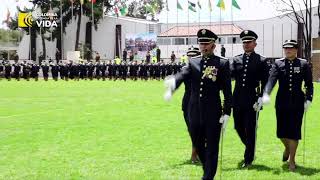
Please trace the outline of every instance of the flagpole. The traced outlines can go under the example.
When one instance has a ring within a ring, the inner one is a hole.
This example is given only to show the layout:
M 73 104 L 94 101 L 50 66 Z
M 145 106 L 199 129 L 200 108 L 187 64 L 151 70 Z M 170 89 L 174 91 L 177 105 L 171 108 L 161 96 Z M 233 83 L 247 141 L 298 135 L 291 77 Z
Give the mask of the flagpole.
M 104 19 L 104 1 L 102 1 L 102 19 Z
M 167 15 L 167 39 L 168 41 L 169 37 L 168 31 L 169 29 L 168 20 L 168 14 L 169 10 L 168 5 L 168 0 L 166 1 L 167 3 L 167 9 L 166 7 Z M 167 56 L 169 53 L 168 54 L 169 46 L 168 48 L 169 44 L 167 43 Z M 170 42 L 171 42 L 171 41 L 170 40 Z M 158 48 L 159 48 L 159 47 L 158 46 Z
M 187 12 L 188 10 L 187 14 L 188 22 L 188 37 L 187 35 L 188 39 L 186 44 L 188 45 L 189 48 L 189 41 L 190 43 L 189 34 L 189 29 L 190 25 L 189 18 L 189 11 L 190 11 L 189 7 L 190 5 L 188 0 L 188 7 Z
M 9 46 L 10 42 L 10 29 L 8 23 L 10 22 L 7 22 L 8 30 L 8 38 L 7 36 L 8 46 L 7 44 L 8 48 L 7 53 L 8 53 L 7 58 L 9 61 L 10 57 L 10 49 L 9 48 L 10 44 Z
M 219 32 L 219 36 L 221 36 L 222 27 L 221 29 L 222 22 L 221 11 L 221 6 L 220 9 L 220 26 L 219 30 L 220 28 Z
M 31 60 L 31 51 L 32 47 L 31 38 L 31 33 L 32 35 L 31 31 L 31 27 L 29 25 L 29 30 L 30 42 L 29 55 L 29 60 Z
M 91 0 L 91 7 L 92 21 L 91 36 L 91 57 L 93 57 L 92 52 L 93 54 L 93 39 L 94 25 L 94 20 L 93 5 L 93 1 L 95 0 Z
M 199 30 L 201 26 L 200 25 L 200 10 L 201 10 L 199 6 L 198 7 L 198 22 Z
M 62 1 L 60 0 L 60 16 L 61 30 L 60 34 L 61 42 L 61 60 L 65 59 L 64 58 L 64 54 L 63 41 L 63 24 L 62 9 Z
M 178 19 L 178 0 L 177 1 L 177 26 L 176 24 L 177 28 L 177 37 L 179 32 Z M 178 52 L 179 48 L 178 50 L 179 46 L 175 44 L 176 46 L 177 52 L 178 54 Z M 170 55 L 170 57 L 171 57 L 171 56 Z
M 74 3 L 73 0 L 71 0 L 71 21 L 73 24 L 73 8 L 74 10 L 73 3 Z
M 234 26 L 233 22 L 234 24 L 233 19 L 233 7 L 231 4 L 231 25 L 232 39 L 232 46 L 231 50 L 232 48 L 231 55 L 233 58 L 233 50 L 234 46 L 233 48 L 234 43 L 233 40 L 234 36 L 233 38 L 234 34 L 233 27 Z

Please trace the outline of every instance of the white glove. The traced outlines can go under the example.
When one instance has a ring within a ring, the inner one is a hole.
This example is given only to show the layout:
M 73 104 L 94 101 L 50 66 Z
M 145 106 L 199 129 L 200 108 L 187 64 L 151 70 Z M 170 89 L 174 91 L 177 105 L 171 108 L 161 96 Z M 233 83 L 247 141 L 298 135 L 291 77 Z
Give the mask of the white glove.
M 268 94 L 264 93 L 262 99 L 262 104 L 265 105 L 269 104 L 270 102 L 270 96 Z
M 170 101 L 172 97 L 172 94 L 175 89 L 176 84 L 175 79 L 173 76 L 168 76 L 167 78 L 166 76 L 164 83 L 166 90 L 165 94 L 164 95 L 164 100 L 166 101 Z
M 164 100 L 167 101 L 167 102 L 171 100 L 172 96 L 172 91 L 168 90 L 167 90 L 164 95 Z
M 169 76 L 165 78 L 164 83 L 164 84 L 168 91 L 170 89 L 172 91 L 174 91 L 176 87 L 176 85 L 175 78 L 173 76 Z
M 307 111 L 311 105 L 311 101 L 310 100 L 306 100 L 308 101 L 305 101 L 304 106 L 304 111 Z
M 219 121 L 222 125 L 222 128 L 224 131 L 227 125 L 227 121 L 228 122 L 230 116 L 228 115 L 222 115 Z
M 253 106 L 253 107 L 255 111 L 260 111 L 262 107 L 263 103 L 262 104 L 262 99 L 260 96 L 257 101 Z

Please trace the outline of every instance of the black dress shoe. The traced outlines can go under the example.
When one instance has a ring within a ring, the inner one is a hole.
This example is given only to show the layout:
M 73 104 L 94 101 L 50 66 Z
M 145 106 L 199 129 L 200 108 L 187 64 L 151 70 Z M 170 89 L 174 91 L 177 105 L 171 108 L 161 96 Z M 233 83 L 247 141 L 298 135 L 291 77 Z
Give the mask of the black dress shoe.
M 241 166 L 241 168 L 250 168 L 252 166 L 252 162 L 248 163 L 249 162 L 244 162 Z
M 284 162 L 288 161 L 289 157 L 290 156 L 287 156 L 283 155 L 282 161 Z

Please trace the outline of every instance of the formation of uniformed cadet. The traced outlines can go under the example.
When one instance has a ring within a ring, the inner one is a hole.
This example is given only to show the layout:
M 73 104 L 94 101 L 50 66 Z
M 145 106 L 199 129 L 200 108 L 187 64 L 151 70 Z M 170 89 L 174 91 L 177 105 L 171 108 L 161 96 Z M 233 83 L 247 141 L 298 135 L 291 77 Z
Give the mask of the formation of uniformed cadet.
M 193 142 L 194 138 L 191 137 L 191 130 L 188 115 L 188 111 L 189 101 L 191 94 L 191 80 L 189 79 L 187 79 L 185 80 L 184 81 L 185 90 L 184 95 L 182 101 L 182 109 L 184 118 L 192 143 L 191 161 L 192 163 L 196 163 L 199 161 L 195 146 Z M 200 55 L 201 55 L 199 48 L 191 47 L 189 47 L 187 52 L 187 56 L 190 60 L 192 57 L 196 57 Z M 181 68 L 185 68 L 188 66 L 185 66 Z M 200 59 L 199 57 L 198 59 Z
M 264 90 L 264 94 L 262 100 L 263 104 L 267 104 L 271 101 L 269 96 L 277 81 L 279 82 L 279 86 L 276 98 L 275 104 L 277 123 L 277 136 L 281 141 L 285 148 L 282 159 L 285 162 L 289 160 L 288 167 L 289 165 L 289 170 L 294 171 L 296 167 L 295 157 L 298 143 L 301 138 L 301 129 L 304 112 L 306 112 L 311 104 L 313 97 L 313 90 L 312 73 L 310 65 L 305 59 L 297 58 L 298 44 L 296 40 L 288 40 L 284 42 L 283 47 L 285 55 L 285 58 L 277 59 L 270 70 L 270 75 L 266 86 Z M 302 84 L 304 81 L 305 93 L 302 89 Z
M 19 81 L 20 79 L 20 75 L 21 67 L 20 63 L 16 62 L 17 63 L 13 64 L 14 70 L 14 78 Z
M 255 48 L 257 44 L 256 41 L 258 39 L 258 35 L 254 32 L 250 30 L 246 30 L 241 32 L 240 37 L 243 43 L 243 47 L 244 53 L 237 56 L 232 59 L 230 64 L 231 74 L 235 81 L 235 86 L 233 94 L 233 109 L 234 125 L 237 132 L 242 142 L 245 146 L 244 160 L 243 161 L 242 167 L 249 167 L 252 163 L 254 159 L 255 153 L 256 132 L 258 113 L 260 111 L 262 104 L 261 98 L 262 96 L 262 92 L 268 79 L 269 74 L 269 70 L 266 58 L 260 55 L 255 52 Z
M 191 58 L 186 67 L 182 69 L 182 71 L 173 76 L 169 76 L 165 81 L 167 91 L 164 96 L 166 100 L 170 99 L 173 93 L 185 80 L 190 79 L 191 89 L 191 94 L 188 106 L 188 116 L 190 124 L 191 135 L 195 147 L 203 167 L 203 175 L 202 179 L 213 179 L 216 173 L 217 167 L 219 147 L 220 135 L 221 128 L 225 127 L 230 115 L 232 98 L 231 83 L 230 68 L 228 59 L 217 56 L 213 53 L 216 46 L 214 41 L 219 37 L 211 31 L 207 29 L 200 29 L 197 34 L 200 48 L 202 56 Z M 220 90 L 222 90 L 224 97 L 224 102 L 222 107 L 220 95 Z
M 45 81 L 48 81 L 49 73 L 49 64 L 47 62 L 43 62 L 45 63 L 42 63 L 41 67 L 43 75 Z
M 34 64 L 34 62 L 31 66 L 31 75 L 30 73 L 31 78 L 35 79 L 35 81 L 38 81 L 39 73 L 38 75 L 40 68 L 41 67 L 37 64 Z

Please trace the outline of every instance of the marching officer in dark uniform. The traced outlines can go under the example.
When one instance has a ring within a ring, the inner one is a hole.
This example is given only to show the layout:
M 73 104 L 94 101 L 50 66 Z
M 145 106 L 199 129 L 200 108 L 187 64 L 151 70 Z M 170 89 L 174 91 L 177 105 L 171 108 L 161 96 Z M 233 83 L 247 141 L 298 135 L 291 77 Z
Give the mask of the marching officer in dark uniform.
M 96 79 L 100 80 L 101 65 L 101 62 L 99 61 L 98 60 L 95 64 L 95 75 Z
M 165 75 L 172 75 L 173 71 L 173 67 L 172 64 L 174 63 L 171 62 L 169 63 L 167 63 L 166 66 L 166 72 L 167 74 Z
M 156 79 L 159 81 L 161 76 L 160 75 L 161 71 L 160 73 L 160 62 L 158 62 L 154 64 L 155 66 L 154 70 L 155 78 Z
M 44 62 L 42 66 L 41 66 L 43 74 L 44 80 L 47 81 L 48 81 L 49 73 L 49 66 L 45 61 L 45 64 Z
M 88 66 L 88 78 L 91 80 L 93 80 L 93 76 L 95 68 L 94 64 L 90 61 L 90 63 L 89 61 L 87 68 Z
M 38 64 L 32 63 L 31 68 L 31 77 L 35 79 L 35 81 L 38 81 L 38 76 L 40 75 L 38 75 L 40 68 L 40 66 Z
M 20 80 L 20 76 L 21 66 L 19 62 L 17 62 L 13 65 L 14 67 L 14 78 L 19 81 Z
M 28 65 L 27 61 L 24 61 L 22 64 L 22 77 L 27 80 L 28 80 Z
M 173 76 L 169 76 L 165 81 L 167 91 L 164 97 L 168 101 L 171 97 L 173 92 L 186 80 L 190 79 L 191 89 L 191 95 L 189 101 L 188 112 L 188 116 L 190 123 L 190 127 L 193 140 L 196 150 L 203 166 L 203 171 L 204 171 L 202 179 L 213 179 L 216 173 L 217 168 L 220 134 L 221 128 L 224 128 L 229 118 L 231 111 L 232 94 L 231 89 L 231 81 L 229 61 L 227 59 L 214 55 L 213 53 L 216 46 L 214 41 L 219 37 L 208 29 L 200 29 L 197 34 L 202 56 L 191 59 L 186 67 L 179 73 Z M 222 90 L 224 95 L 224 106 L 221 105 L 220 90 Z
M 12 67 L 9 61 L 6 61 L 5 64 L 5 78 L 10 81 L 11 79 L 11 75 Z
M 166 65 L 163 61 L 162 59 L 160 62 L 160 68 L 161 78 L 164 79 L 166 75 Z
M 187 126 L 188 131 L 191 138 L 191 141 L 195 139 L 191 137 L 191 131 L 189 123 L 188 112 L 189 101 L 191 94 L 191 81 L 190 79 L 186 79 L 184 82 L 185 88 L 185 92 L 182 101 L 182 109 L 185 122 Z M 196 57 L 200 55 L 201 55 L 199 48 L 189 47 L 191 48 L 188 48 L 187 56 L 191 59 L 192 57 Z M 199 160 L 198 161 L 198 157 L 193 141 L 192 144 L 191 162 L 196 164 Z M 188 66 L 184 66 L 185 69 Z M 199 59 L 201 58 L 196 58 Z
M 256 33 L 250 30 L 245 30 L 239 35 L 243 43 L 244 54 L 241 54 L 233 58 L 230 64 L 231 74 L 235 81 L 235 87 L 233 97 L 233 112 L 234 122 L 235 128 L 242 142 L 245 146 L 244 160 L 241 166 L 242 168 L 249 167 L 252 163 L 254 159 L 255 153 L 256 132 L 258 113 L 260 111 L 262 104 L 261 100 L 262 94 L 262 90 L 265 86 L 268 79 L 268 72 L 269 70 L 266 58 L 256 53 L 254 50 L 256 46 L 256 41 L 258 37 Z
M 106 62 L 102 62 L 100 66 L 102 80 L 105 81 L 106 75 L 106 71 L 107 65 L 106 67 Z
M 0 61 L 0 81 L 2 79 L 4 68 L 4 62 L 2 61 Z
M 52 62 L 50 63 L 51 69 L 52 78 L 56 81 L 58 80 L 59 71 L 59 67 L 56 63 Z
M 285 162 L 289 159 L 289 170 L 293 171 L 296 169 L 295 158 L 296 152 L 301 135 L 301 130 L 303 115 L 308 109 L 311 104 L 313 97 L 313 90 L 312 73 L 310 65 L 305 59 L 297 58 L 298 44 L 296 40 L 288 40 L 284 42 L 283 46 L 286 58 L 277 59 L 270 70 L 270 75 L 264 93 L 262 100 L 263 104 L 267 104 L 271 101 L 269 96 L 277 81 L 279 82 L 279 86 L 276 98 L 275 109 L 276 107 L 277 129 L 277 136 L 282 142 L 285 147 L 282 160 Z M 304 81 L 305 92 L 302 91 L 302 84 Z
M 65 73 L 64 75 L 65 70 L 65 66 L 62 61 L 59 61 L 59 68 L 60 78 L 63 79 L 65 78 Z

